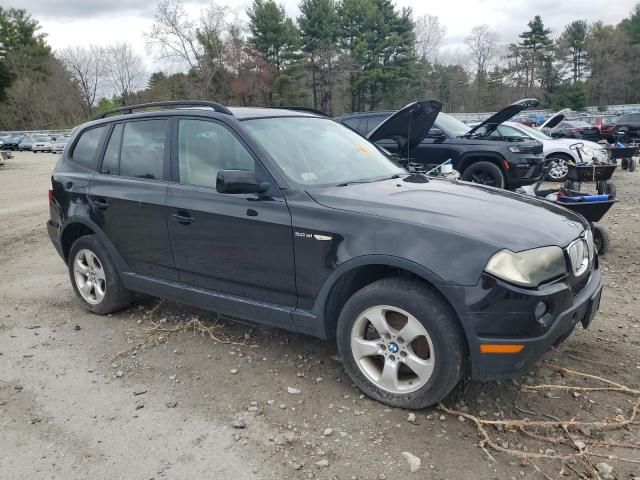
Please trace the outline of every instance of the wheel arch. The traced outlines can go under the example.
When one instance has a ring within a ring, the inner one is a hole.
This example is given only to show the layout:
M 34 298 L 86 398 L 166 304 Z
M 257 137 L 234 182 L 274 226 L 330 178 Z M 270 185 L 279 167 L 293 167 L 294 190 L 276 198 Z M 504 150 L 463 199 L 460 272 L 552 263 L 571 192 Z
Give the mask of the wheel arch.
M 462 174 L 468 167 L 477 162 L 486 161 L 495 164 L 505 174 L 504 162 L 505 158 L 497 152 L 487 152 L 477 151 L 475 152 L 468 152 L 461 155 L 459 160 L 458 171 Z
M 115 247 L 105 233 L 101 230 L 99 226 L 87 218 L 75 216 L 67 219 L 64 224 L 60 234 L 60 241 L 64 260 L 68 263 L 68 256 L 72 245 L 80 237 L 88 235 L 96 235 L 100 242 L 105 248 L 110 257 L 114 263 L 118 273 L 128 270 L 127 265 L 117 251 Z
M 324 328 L 325 338 L 335 338 L 338 318 L 342 309 L 349 298 L 358 291 L 370 284 L 380 279 L 392 277 L 401 277 L 419 280 L 431 288 L 435 293 L 450 309 L 464 337 L 464 344 L 468 354 L 469 342 L 469 337 L 465 323 L 461 319 L 461 313 L 455 306 L 457 301 L 449 295 L 449 289 L 443 287 L 445 282 L 432 271 L 414 262 L 398 257 L 382 255 L 371 255 L 351 260 L 342 265 L 326 280 L 318 296 L 314 310 L 315 314 L 322 319 Z
M 562 158 L 567 160 L 574 161 L 575 159 L 570 153 L 559 150 L 557 151 L 553 151 L 545 155 L 545 159 L 556 158 Z

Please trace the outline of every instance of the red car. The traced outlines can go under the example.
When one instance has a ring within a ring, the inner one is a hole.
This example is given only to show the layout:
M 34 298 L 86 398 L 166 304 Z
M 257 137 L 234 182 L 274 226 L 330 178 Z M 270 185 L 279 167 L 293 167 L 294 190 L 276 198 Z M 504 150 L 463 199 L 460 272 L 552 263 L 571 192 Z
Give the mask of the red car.
M 580 119 L 594 126 L 599 130 L 601 138 L 605 139 L 614 135 L 616 127 L 616 121 L 617 117 L 614 115 L 596 115 L 592 116 L 586 117 Z

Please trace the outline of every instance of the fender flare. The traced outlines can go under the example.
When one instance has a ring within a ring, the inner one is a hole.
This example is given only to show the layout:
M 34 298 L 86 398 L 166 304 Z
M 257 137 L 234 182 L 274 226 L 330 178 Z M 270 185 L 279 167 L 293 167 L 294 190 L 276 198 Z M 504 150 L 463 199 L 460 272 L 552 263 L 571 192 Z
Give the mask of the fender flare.
M 496 152 L 482 151 L 469 151 L 471 152 L 466 152 L 460 155 L 458 163 L 460 173 L 463 173 L 466 168 L 471 164 L 470 160 L 478 159 L 482 158 L 484 160 L 489 161 L 495 164 L 500 168 L 502 172 L 506 174 L 503 163 L 505 159 L 502 155 Z
M 447 284 L 442 278 L 427 268 L 413 261 L 398 256 L 373 254 L 356 257 L 345 262 L 332 272 L 322 285 L 311 313 L 323 325 L 326 334 L 331 319 L 325 318 L 326 307 L 333 289 L 342 277 L 360 267 L 374 265 L 393 267 L 405 270 L 428 282 L 442 297 L 451 307 L 457 318 L 467 340 L 473 338 L 472 327 L 465 321 L 468 314 L 462 307 L 461 300 L 456 291 L 455 286 Z M 327 333 L 326 338 L 330 338 Z
M 83 216 L 72 216 L 65 219 L 60 230 L 60 242 L 62 245 L 62 239 L 67 228 L 75 224 L 81 224 L 93 231 L 105 248 L 108 254 L 113 261 L 119 274 L 130 270 L 109 238 L 96 223 Z M 67 257 L 64 261 L 68 261 Z

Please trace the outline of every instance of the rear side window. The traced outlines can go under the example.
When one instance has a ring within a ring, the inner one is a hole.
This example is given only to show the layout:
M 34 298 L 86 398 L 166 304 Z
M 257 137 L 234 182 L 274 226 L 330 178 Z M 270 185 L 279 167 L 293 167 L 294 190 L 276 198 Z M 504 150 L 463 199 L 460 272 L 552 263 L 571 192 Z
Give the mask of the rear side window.
M 119 174 L 123 176 L 158 180 L 163 178 L 165 142 L 168 120 L 154 120 L 136 121 L 125 123 L 122 135 L 120 158 Z
M 119 175 L 120 153 L 124 124 L 117 124 L 114 128 L 106 148 L 101 168 L 101 173 L 112 175 Z
M 102 140 L 109 126 L 105 126 L 94 128 L 83 132 L 75 145 L 71 158 L 74 162 L 84 166 L 93 170 L 96 170 L 98 165 L 99 155 L 98 149 L 102 143 Z
M 357 117 L 353 118 L 349 118 L 345 119 L 342 123 L 343 123 L 352 129 L 362 134 L 366 134 L 368 132 L 362 132 L 362 126 L 363 122 L 365 124 L 364 128 L 366 131 L 366 121 L 364 122 L 361 121 L 361 118 Z

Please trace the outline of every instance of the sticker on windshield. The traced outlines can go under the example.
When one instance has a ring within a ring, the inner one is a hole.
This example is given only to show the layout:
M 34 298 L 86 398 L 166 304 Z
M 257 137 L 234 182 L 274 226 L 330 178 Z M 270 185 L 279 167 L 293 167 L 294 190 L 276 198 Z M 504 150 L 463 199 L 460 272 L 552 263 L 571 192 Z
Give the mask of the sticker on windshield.
M 302 172 L 300 175 L 305 182 L 314 181 L 318 178 L 315 172 Z

